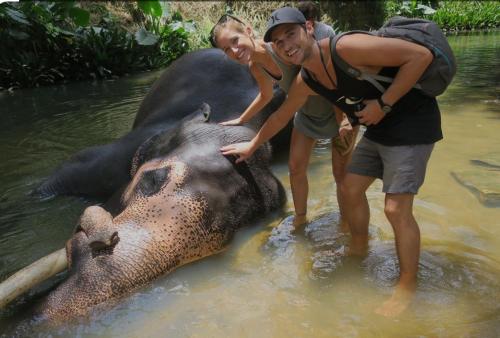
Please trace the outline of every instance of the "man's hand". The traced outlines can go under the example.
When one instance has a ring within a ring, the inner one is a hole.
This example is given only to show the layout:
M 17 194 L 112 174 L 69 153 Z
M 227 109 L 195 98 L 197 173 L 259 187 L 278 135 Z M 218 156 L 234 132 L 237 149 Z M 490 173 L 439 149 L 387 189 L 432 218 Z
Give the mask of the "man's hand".
M 239 163 L 246 160 L 247 159 L 253 154 L 255 150 L 254 150 L 251 142 L 244 142 L 242 143 L 238 143 L 232 144 L 225 146 L 220 149 L 223 155 L 235 155 L 237 158 L 235 163 Z
M 237 118 L 227 121 L 221 122 L 218 124 L 226 126 L 232 126 L 244 124 L 243 123 L 241 120 L 241 118 Z
M 358 118 L 359 116 L 359 122 L 367 126 L 372 125 L 376 125 L 384 118 L 385 114 L 382 110 L 377 100 L 364 100 L 365 108 L 360 111 L 355 113 Z

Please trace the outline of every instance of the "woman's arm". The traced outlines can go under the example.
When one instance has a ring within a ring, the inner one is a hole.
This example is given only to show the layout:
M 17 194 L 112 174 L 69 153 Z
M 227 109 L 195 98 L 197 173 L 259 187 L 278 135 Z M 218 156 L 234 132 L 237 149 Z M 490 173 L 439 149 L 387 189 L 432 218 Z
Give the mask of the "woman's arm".
M 238 118 L 224 122 L 219 123 L 222 125 L 239 125 L 248 122 L 253 117 L 270 102 L 273 96 L 273 83 L 271 79 L 263 73 L 262 68 L 252 63 L 249 68 L 251 73 L 257 82 L 259 89 L 259 93 L 252 102 L 247 108 Z
M 411 42 L 396 38 L 385 38 L 373 36 L 365 34 L 353 34 L 344 37 L 338 41 L 337 50 L 340 56 L 347 62 L 355 67 L 361 68 L 366 67 L 400 67 L 392 83 L 381 97 L 382 101 L 387 104 L 392 106 L 403 96 L 412 89 L 433 59 L 432 53 L 425 47 Z M 360 117 L 360 122 L 367 125 L 376 124 L 385 116 L 377 100 L 365 100 L 366 107 L 362 111 L 356 114 Z
M 223 155 L 238 155 L 237 163 L 245 160 L 251 156 L 259 146 L 266 142 L 282 129 L 306 101 L 309 95 L 316 95 L 303 81 L 300 72 L 292 83 L 287 96 L 285 100 L 279 108 L 268 119 L 261 128 L 255 137 L 249 142 L 238 143 L 225 146 L 221 148 Z

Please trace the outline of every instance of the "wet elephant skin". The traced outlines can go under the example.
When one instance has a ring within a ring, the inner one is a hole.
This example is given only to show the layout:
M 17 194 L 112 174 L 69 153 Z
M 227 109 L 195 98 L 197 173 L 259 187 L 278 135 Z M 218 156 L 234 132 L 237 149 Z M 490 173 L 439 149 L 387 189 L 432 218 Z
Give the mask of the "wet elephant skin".
M 217 49 L 204 49 L 184 55 L 169 66 L 159 79 L 155 82 L 140 106 L 132 130 L 121 138 L 109 144 L 95 146 L 82 150 L 63 163 L 34 191 L 35 195 L 46 197 L 58 195 L 74 195 L 90 197 L 105 201 L 122 189 L 130 180 L 131 161 L 136 150 L 144 141 L 157 133 L 175 128 L 178 123 L 198 109 L 204 102 L 211 107 L 211 122 L 216 123 L 237 117 L 252 101 L 258 93 L 258 87 L 247 67 L 237 64 L 226 57 L 223 52 Z M 283 93 L 277 93 L 273 99 L 248 126 L 256 130 L 273 111 L 278 108 L 284 97 Z M 291 125 L 271 140 L 274 150 L 285 150 L 290 140 Z
M 203 103 L 222 96 L 216 92 L 194 108 L 164 122 L 159 116 L 166 113 L 158 110 L 149 114 L 139 112 L 135 127 L 130 133 L 111 145 L 96 147 L 78 154 L 56 170 L 40 189 L 53 194 L 78 194 L 111 197 L 118 200 L 120 207 L 115 210 L 100 206 L 91 206 L 84 211 L 78 222 L 73 235 L 66 244 L 69 266 L 68 277 L 37 306 L 37 318 L 54 323 L 85 315 L 98 305 L 103 305 L 115 300 L 184 264 L 221 251 L 227 244 L 237 229 L 280 209 L 285 204 L 285 194 L 282 186 L 269 169 L 271 150 L 270 144 L 263 145 L 246 163 L 236 164 L 233 157 L 223 157 L 219 147 L 232 143 L 250 140 L 269 113 L 275 110 L 284 97 L 278 95 L 251 125 L 226 127 L 216 124 L 250 102 L 247 94 L 238 89 L 232 92 L 237 103 L 224 102 L 229 106 Z M 82 191 L 81 186 L 104 183 L 107 175 L 120 175 L 111 171 L 92 180 L 92 170 L 101 169 L 107 165 L 126 171 L 126 175 L 107 187 L 104 191 Z M 213 58 L 220 71 L 236 69 L 241 73 L 241 66 L 231 63 L 222 55 L 212 50 L 194 53 L 186 58 L 202 56 L 206 59 Z M 207 86 L 204 82 L 190 81 L 190 86 Z M 248 89 L 252 94 L 256 84 L 251 80 Z M 250 76 L 244 68 L 241 77 Z M 234 82 L 229 90 L 239 87 Z M 168 75 L 157 80 L 162 83 Z M 159 89 L 156 84 L 151 92 Z M 102 149 L 106 155 L 99 156 Z M 219 89 L 212 83 L 211 88 Z M 117 159 L 113 160 L 115 150 Z M 72 188 L 65 190 L 67 184 Z

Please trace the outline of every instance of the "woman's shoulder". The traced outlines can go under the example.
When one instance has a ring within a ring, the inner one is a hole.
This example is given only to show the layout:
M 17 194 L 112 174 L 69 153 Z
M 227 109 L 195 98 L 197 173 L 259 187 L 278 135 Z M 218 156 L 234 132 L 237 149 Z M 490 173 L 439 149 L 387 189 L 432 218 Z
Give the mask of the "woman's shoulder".
M 314 32 L 316 39 L 320 40 L 326 38 L 331 37 L 335 35 L 335 30 L 330 25 L 320 22 L 316 21 L 314 25 Z

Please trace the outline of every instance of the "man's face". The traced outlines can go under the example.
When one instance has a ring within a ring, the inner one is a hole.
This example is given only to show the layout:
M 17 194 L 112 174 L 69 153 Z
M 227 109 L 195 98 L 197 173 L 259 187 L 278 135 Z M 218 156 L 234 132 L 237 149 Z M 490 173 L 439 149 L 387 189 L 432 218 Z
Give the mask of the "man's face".
M 304 30 L 304 25 L 296 24 L 282 24 L 273 29 L 271 36 L 271 40 L 273 43 L 273 48 L 280 58 L 287 62 L 297 65 L 302 65 L 305 60 L 310 56 L 313 42 L 312 31 L 313 29 L 311 24 L 307 22 Z

